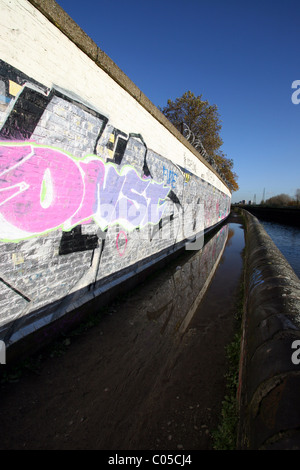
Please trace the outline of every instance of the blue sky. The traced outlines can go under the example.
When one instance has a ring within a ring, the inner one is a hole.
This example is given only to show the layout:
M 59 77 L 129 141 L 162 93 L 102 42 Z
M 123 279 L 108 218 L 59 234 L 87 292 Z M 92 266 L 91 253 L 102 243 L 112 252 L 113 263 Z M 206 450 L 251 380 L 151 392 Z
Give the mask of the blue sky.
M 165 106 L 168 99 L 174 100 L 188 90 L 217 106 L 222 122 L 221 136 L 224 142 L 221 150 L 234 161 L 234 170 L 238 175 L 239 191 L 233 193 L 232 201 L 237 202 L 243 199 L 260 201 L 265 193 L 265 199 L 277 194 L 284 193 L 294 196 L 296 189 L 300 187 L 300 106 L 292 103 L 292 83 L 300 78 L 300 0 L 253 0 L 249 1 L 225 0 L 143 0 L 115 0 L 111 2 L 99 0 L 58 0 L 57 2 L 94 41 L 127 75 L 156 106 Z

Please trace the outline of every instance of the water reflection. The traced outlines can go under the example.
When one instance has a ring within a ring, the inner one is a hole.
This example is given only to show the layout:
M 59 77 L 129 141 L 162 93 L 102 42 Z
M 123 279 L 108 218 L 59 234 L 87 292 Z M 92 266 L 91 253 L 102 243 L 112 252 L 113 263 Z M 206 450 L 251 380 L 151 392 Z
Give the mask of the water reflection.
M 182 257 L 176 267 L 160 276 L 160 282 L 147 299 L 145 307 L 148 319 L 159 324 L 160 334 L 171 334 L 177 331 L 184 332 L 192 318 L 210 282 L 219 263 L 225 247 L 226 241 L 232 238 L 234 231 L 228 229 L 228 225 L 226 224 L 206 242 L 203 248 L 189 257 Z

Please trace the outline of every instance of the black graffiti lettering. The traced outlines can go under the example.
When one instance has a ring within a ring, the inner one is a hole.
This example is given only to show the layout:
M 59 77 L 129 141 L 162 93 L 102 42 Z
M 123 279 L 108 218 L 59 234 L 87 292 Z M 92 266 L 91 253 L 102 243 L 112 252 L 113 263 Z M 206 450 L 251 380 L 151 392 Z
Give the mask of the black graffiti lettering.
M 65 255 L 70 253 L 96 249 L 98 246 L 98 236 L 95 234 L 89 235 L 91 234 L 82 234 L 82 229 L 81 225 L 74 227 L 71 231 L 67 232 L 63 232 L 62 235 L 59 248 L 59 255 Z

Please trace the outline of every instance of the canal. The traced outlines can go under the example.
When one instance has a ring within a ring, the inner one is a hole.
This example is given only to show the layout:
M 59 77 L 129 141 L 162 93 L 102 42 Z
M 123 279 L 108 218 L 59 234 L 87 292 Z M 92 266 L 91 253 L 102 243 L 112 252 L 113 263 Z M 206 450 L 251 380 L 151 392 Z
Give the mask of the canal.
M 243 267 L 244 230 L 238 215 L 233 213 L 224 225 L 206 238 L 205 244 L 199 252 L 186 251 L 164 269 L 156 273 L 132 291 L 114 301 L 101 315 L 98 321 L 70 333 L 46 352 L 42 352 L 31 360 L 27 366 L 11 372 L 1 386 L 0 414 L 1 418 L 0 449 L 32 449 L 179 450 L 206 450 L 214 448 L 213 432 L 220 424 L 222 405 L 226 391 L 226 373 L 228 369 L 228 359 L 225 352 L 236 331 L 236 303 Z
M 296 227 L 289 225 L 282 224 L 270 221 L 266 221 L 262 219 L 259 219 L 260 223 L 262 224 L 266 231 L 272 239 L 275 244 L 285 257 L 300 279 L 300 227 Z

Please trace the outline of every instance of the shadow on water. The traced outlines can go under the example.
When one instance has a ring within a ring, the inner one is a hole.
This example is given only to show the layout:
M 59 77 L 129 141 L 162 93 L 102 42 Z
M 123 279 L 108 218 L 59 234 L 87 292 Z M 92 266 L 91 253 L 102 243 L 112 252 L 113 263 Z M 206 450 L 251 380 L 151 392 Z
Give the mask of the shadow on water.
M 186 252 L 167 267 L 149 278 L 146 282 L 114 303 L 100 322 L 85 334 L 69 340 L 68 350 L 62 357 L 49 359 L 38 377 L 24 377 L 21 384 L 9 384 L 2 392 L 0 407 L 2 426 L 0 430 L 0 449 L 98 449 L 115 450 L 146 449 L 151 450 L 212 449 L 211 431 L 218 425 L 225 388 L 226 357 L 224 348 L 233 339 L 235 294 L 238 287 L 242 268 L 242 251 L 244 247 L 244 233 L 239 221 L 233 217 L 216 232 L 209 235 L 203 248 L 197 252 Z

